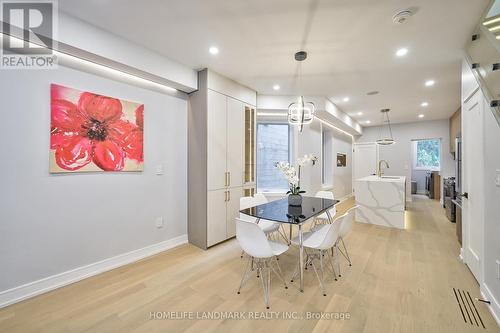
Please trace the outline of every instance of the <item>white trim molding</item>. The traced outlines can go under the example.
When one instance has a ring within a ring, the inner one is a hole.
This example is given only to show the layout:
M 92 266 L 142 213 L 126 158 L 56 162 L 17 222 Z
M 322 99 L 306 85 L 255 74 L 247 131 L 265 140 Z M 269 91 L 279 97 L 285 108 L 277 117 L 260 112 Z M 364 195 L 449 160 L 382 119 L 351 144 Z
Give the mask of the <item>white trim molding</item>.
M 188 242 L 187 233 L 180 236 L 125 253 L 94 263 L 51 276 L 0 292 L 0 308 L 2 308 L 21 301 L 50 291 L 79 281 L 84 279 L 140 260 L 159 253 L 187 243 Z
M 480 287 L 480 291 L 483 298 L 491 302 L 491 303 L 488 307 L 492 315 L 496 321 L 499 326 L 500 326 L 500 304 L 498 300 L 493 295 L 488 287 L 484 282 Z

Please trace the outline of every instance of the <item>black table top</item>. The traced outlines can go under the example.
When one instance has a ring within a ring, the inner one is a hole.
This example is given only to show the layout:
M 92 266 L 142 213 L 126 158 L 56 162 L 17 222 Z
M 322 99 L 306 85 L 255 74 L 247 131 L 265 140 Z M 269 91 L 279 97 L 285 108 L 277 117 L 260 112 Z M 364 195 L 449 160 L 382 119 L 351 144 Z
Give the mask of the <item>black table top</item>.
M 302 196 L 302 206 L 289 206 L 287 197 L 282 199 L 245 209 L 239 212 L 256 218 L 268 220 L 281 223 L 295 224 L 299 224 L 330 209 L 339 202 L 338 200 L 322 199 L 322 198 Z

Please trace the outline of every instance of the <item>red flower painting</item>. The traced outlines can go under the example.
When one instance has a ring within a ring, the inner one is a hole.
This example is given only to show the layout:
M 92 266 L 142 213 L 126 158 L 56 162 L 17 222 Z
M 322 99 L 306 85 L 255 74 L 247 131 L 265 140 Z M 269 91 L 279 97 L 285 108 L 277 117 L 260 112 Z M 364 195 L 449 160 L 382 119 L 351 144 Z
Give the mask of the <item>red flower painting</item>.
M 51 157 L 50 172 L 101 171 L 141 171 L 143 167 L 143 118 L 144 106 L 139 104 L 105 96 L 52 84 L 51 89 L 51 136 L 50 141 Z

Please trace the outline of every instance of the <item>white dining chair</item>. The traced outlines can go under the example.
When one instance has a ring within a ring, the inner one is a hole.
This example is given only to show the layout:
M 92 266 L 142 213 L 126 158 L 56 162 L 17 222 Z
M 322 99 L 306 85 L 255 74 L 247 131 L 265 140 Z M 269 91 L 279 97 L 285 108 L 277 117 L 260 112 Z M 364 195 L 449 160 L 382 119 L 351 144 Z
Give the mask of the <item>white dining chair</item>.
M 276 223 L 271 221 L 260 219 L 258 225 L 264 232 L 268 238 L 272 239 L 275 238 L 273 234 L 278 231 L 279 233 L 280 223 Z M 263 204 L 267 202 L 267 200 L 264 196 L 260 197 L 254 197 L 249 196 L 245 197 L 240 197 L 240 210 L 241 210 L 257 206 Z M 256 223 L 257 219 L 254 217 L 241 213 L 240 214 L 240 219 L 251 222 Z M 243 258 L 244 254 L 244 250 L 239 257 Z
M 348 262 L 350 267 L 352 265 L 351 258 L 350 258 L 344 239 L 347 235 L 352 229 L 355 217 L 355 213 L 359 205 L 356 205 L 352 207 L 345 213 L 340 225 L 339 235 L 336 246 L 344 257 Z M 339 248 L 340 243 L 342 244 L 343 250 Z
M 326 223 L 330 223 L 329 218 L 328 220 L 328 216 L 325 212 L 321 214 L 314 218 L 311 228 L 312 229 L 317 225 Z M 329 191 L 318 191 L 315 195 L 315 197 L 325 199 L 335 200 L 333 192 Z M 329 211 L 331 217 L 334 218 L 336 214 L 336 208 L 334 205 Z
M 285 242 L 289 244 L 290 240 L 286 235 L 286 232 L 285 227 L 283 223 L 274 223 L 280 226 L 279 227 L 277 231 L 277 234 L 273 233 L 269 234 L 272 239 L 274 235 L 279 236 L 281 236 Z M 253 196 L 256 201 L 255 204 L 257 205 L 264 204 L 269 202 L 267 198 L 264 194 L 260 193 L 257 193 Z M 277 237 L 274 237 L 274 240 L 278 240 Z
M 326 292 L 324 282 L 325 269 L 329 269 L 327 264 L 325 268 L 324 259 L 325 256 L 329 258 L 330 267 L 335 280 L 337 280 L 337 278 L 334 266 L 335 261 L 338 267 L 338 255 L 336 251 L 330 254 L 331 250 L 337 241 L 339 234 L 340 223 L 334 223 L 322 225 L 318 225 L 315 231 L 307 232 L 303 234 L 303 245 L 305 249 L 306 255 L 305 263 L 304 267 L 312 266 L 319 281 L 323 296 L 326 296 Z M 299 237 L 292 238 L 292 244 L 299 246 Z M 297 267 L 292 277 L 291 282 L 292 282 L 299 272 L 299 264 Z M 316 268 L 315 261 L 319 261 L 319 268 Z
M 266 203 L 267 201 L 263 201 L 262 198 L 247 196 L 249 197 L 240 197 L 240 210 L 242 210 L 260 205 Z M 271 236 L 271 234 L 279 230 L 280 223 L 276 223 L 271 221 L 261 219 L 258 224 L 260 228 L 264 231 L 267 236 Z M 255 223 L 257 219 L 254 217 L 241 213 L 240 214 L 240 219 Z
M 267 203 L 268 201 L 267 197 L 264 194 L 260 193 L 256 193 L 252 196 L 259 202 L 262 203 Z
M 269 310 L 269 291 L 271 283 L 271 271 L 275 273 L 283 282 L 285 289 L 288 289 L 280 267 L 278 262 L 277 257 L 288 250 L 288 246 L 282 243 L 272 241 L 267 238 L 263 230 L 256 223 L 236 218 L 236 237 L 242 249 L 249 257 L 248 261 L 237 292 L 239 295 L 244 285 L 252 275 L 252 270 L 257 269 L 257 275 L 261 279 L 266 307 Z M 273 264 L 276 265 L 277 271 L 274 267 Z

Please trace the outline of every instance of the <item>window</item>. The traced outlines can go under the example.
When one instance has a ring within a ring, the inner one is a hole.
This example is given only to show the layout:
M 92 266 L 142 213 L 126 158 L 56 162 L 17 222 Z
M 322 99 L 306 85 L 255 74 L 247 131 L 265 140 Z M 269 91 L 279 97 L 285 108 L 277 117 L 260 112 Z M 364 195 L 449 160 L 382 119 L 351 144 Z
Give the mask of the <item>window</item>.
M 441 141 L 440 139 L 430 139 L 428 140 L 418 140 L 413 142 L 414 152 L 414 169 L 419 170 L 427 170 L 440 171 L 440 163 Z
M 286 178 L 275 168 L 275 163 L 281 161 L 290 161 L 290 129 L 288 124 L 276 123 L 258 123 L 257 128 L 257 192 L 286 192 L 288 189 L 288 184 Z
M 322 165 L 322 182 L 323 186 L 329 186 L 333 185 L 333 158 L 332 133 L 328 130 L 323 127 L 322 132 L 322 157 L 321 161 Z

